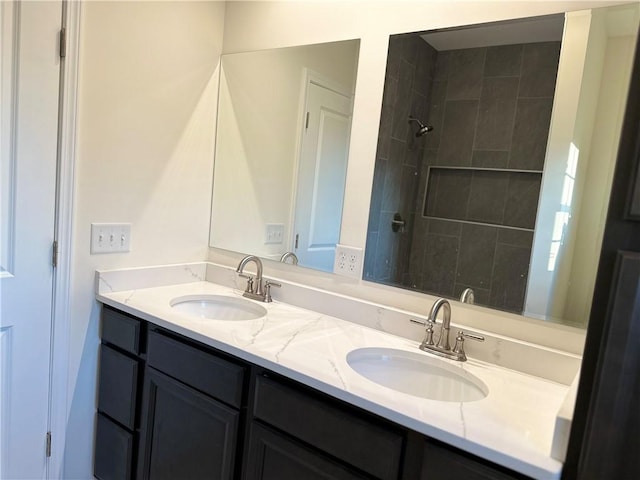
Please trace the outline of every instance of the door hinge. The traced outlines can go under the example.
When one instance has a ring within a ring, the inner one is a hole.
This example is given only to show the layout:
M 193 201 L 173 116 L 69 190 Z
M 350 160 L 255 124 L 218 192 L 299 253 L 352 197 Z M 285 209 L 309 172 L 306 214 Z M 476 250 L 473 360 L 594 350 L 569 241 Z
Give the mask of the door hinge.
M 46 437 L 46 457 L 51 457 L 51 447 L 52 439 L 51 432 L 47 432 Z
M 310 112 L 307 112 L 306 115 L 305 125 L 305 129 L 308 129 L 309 127 Z
M 295 244 L 294 248 L 297 249 L 298 249 L 299 238 L 299 234 L 296 234 L 295 237 Z
M 60 30 L 59 39 L 59 54 L 60 58 L 64 58 L 66 55 L 66 30 L 67 29 L 63 28 Z
M 54 240 L 52 247 L 52 265 L 53 267 L 57 267 L 58 263 L 59 250 L 58 245 L 58 241 Z

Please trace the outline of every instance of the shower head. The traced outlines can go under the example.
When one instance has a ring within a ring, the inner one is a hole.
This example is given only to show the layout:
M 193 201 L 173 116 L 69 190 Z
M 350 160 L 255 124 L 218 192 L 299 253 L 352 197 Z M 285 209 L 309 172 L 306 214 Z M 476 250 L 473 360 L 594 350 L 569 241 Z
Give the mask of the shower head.
M 420 137 L 433 130 L 433 126 L 428 126 L 424 124 L 418 119 L 414 117 L 410 116 L 409 117 L 408 122 L 411 123 L 411 122 L 415 122 L 418 124 L 419 128 L 415 135 L 416 137 Z

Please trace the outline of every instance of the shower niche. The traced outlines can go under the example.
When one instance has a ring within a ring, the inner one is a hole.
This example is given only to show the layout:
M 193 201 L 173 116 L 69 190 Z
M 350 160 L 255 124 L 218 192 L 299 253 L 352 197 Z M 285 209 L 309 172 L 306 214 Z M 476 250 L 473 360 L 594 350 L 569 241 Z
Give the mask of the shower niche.
M 535 225 L 557 76 L 563 21 L 559 16 L 553 33 L 535 41 L 508 43 L 479 38 L 470 46 L 429 33 L 395 35 L 390 37 L 364 267 L 364 279 L 413 289 L 437 295 L 456 298 L 468 287 L 474 290 L 476 303 L 518 313 L 523 312 Z M 394 232 L 391 227 L 395 214 L 400 214 L 405 220 L 404 228 Z M 432 128 L 418 136 L 415 131 L 425 124 Z

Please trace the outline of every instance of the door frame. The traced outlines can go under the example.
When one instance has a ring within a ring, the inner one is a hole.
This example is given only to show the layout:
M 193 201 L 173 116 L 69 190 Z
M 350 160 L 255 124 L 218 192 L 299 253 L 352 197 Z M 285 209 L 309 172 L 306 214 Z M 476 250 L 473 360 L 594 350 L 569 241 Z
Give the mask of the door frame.
M 58 264 L 54 271 L 53 307 L 50 373 L 49 410 L 49 430 L 51 434 L 51 456 L 48 463 L 47 478 L 63 478 L 64 464 L 64 448 L 66 441 L 66 428 L 68 413 L 69 339 L 70 329 L 70 283 L 72 271 L 72 239 L 74 211 L 76 148 L 77 97 L 79 62 L 80 26 L 82 2 L 63 0 L 62 25 L 66 33 L 66 56 L 62 59 L 59 98 L 59 117 L 58 150 L 55 239 L 58 245 Z

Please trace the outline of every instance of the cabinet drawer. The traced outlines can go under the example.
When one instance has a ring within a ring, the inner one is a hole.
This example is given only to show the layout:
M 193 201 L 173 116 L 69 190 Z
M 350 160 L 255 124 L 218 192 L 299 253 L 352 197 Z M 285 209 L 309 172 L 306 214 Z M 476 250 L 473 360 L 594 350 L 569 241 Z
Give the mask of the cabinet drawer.
M 150 331 L 148 337 L 148 348 L 147 357 L 148 365 L 190 386 L 230 405 L 239 408 L 241 404 L 243 383 L 245 368 L 241 366 L 177 340 L 163 335 L 155 331 Z
M 98 399 L 98 409 L 132 431 L 135 426 L 136 402 L 138 391 L 139 361 L 129 357 L 103 344 L 100 348 L 100 373 Z
M 141 335 L 141 321 L 118 311 L 105 306 L 102 310 L 102 333 L 101 337 L 103 342 L 110 343 L 126 351 L 136 355 L 140 355 Z
M 101 480 L 129 480 L 132 478 L 133 466 L 133 435 L 98 413 L 96 429 L 94 473 L 95 477 Z
M 374 419 L 355 414 L 337 404 L 304 391 L 296 389 L 263 376 L 257 376 L 253 413 L 255 417 L 367 473 L 384 480 L 398 479 L 400 465 L 403 436 L 395 430 L 375 423 Z

